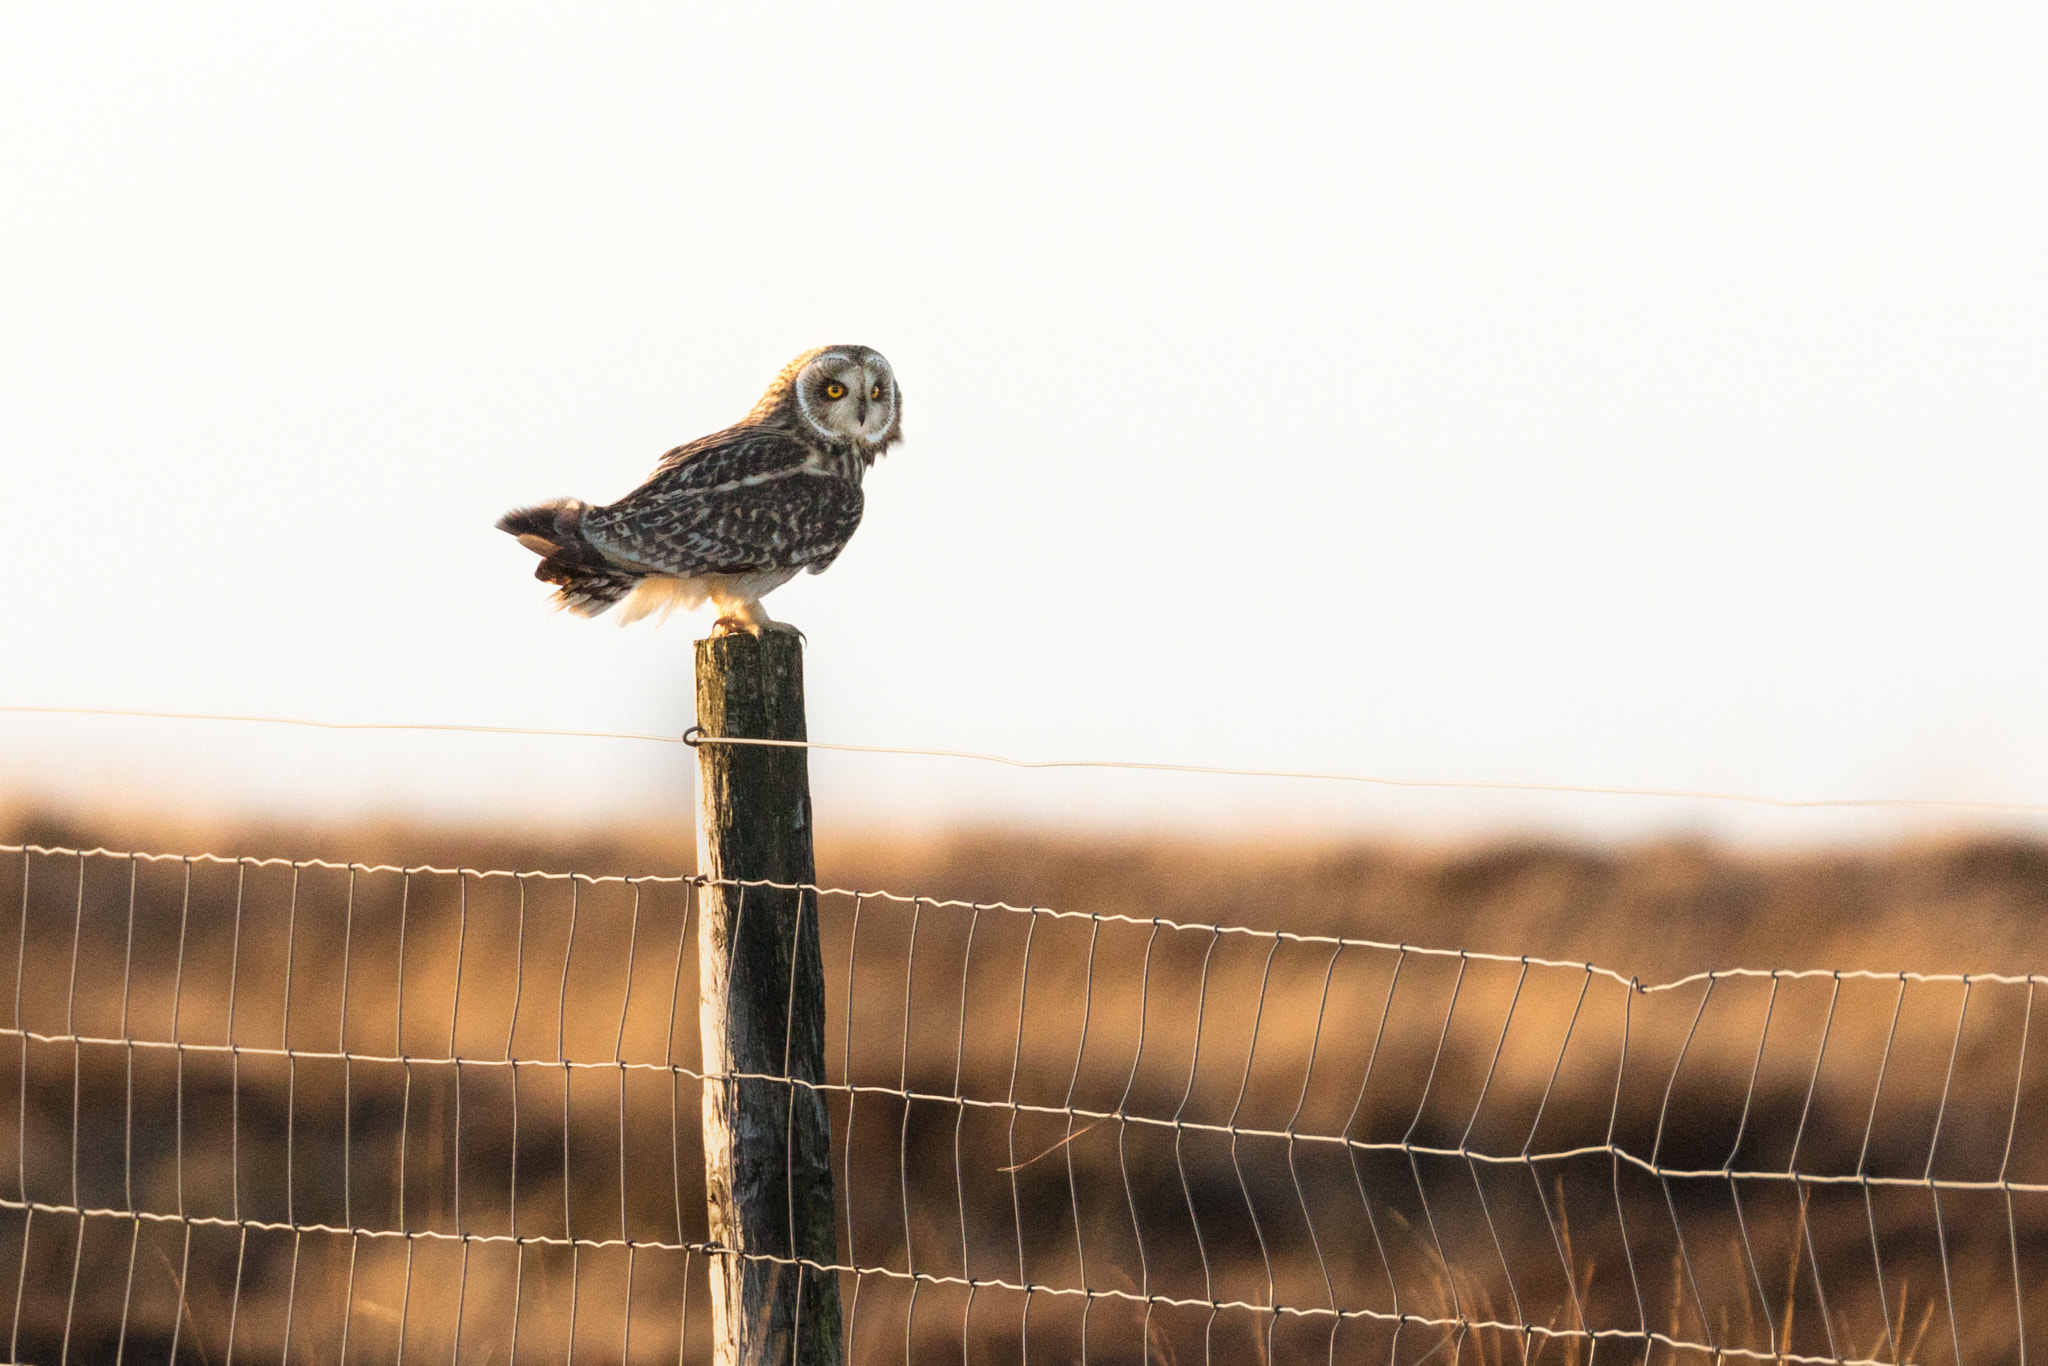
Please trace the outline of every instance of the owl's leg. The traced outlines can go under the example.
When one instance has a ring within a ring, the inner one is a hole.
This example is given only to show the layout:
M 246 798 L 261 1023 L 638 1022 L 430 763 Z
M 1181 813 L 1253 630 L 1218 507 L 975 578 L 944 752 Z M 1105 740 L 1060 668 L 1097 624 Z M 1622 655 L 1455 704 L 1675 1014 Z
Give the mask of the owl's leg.
M 712 627 L 713 636 L 744 632 L 758 637 L 766 630 L 801 633 L 795 626 L 768 617 L 757 599 L 719 602 L 722 613 Z

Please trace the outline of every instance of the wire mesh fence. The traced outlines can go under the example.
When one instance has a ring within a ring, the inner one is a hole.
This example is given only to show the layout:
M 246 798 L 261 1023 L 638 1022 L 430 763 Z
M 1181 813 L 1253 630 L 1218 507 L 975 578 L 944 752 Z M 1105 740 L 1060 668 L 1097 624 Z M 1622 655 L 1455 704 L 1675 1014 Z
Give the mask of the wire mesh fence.
M 837 1262 L 788 1270 L 840 1276 L 849 1361 L 1116 1362 L 1751 1359 L 2019 1362 L 2048 1305 L 2048 1113 L 2032 977 L 1745 971 L 1647 985 L 1597 967 L 1309 934 L 811 888 L 827 965 L 828 1079 L 840 1240 Z M 9 845 L 0 938 L 12 956 L 13 999 L 0 1013 L 0 1085 L 16 1113 L 0 1120 L 0 1295 L 12 1290 L 7 1352 L 19 1361 L 700 1362 L 712 1353 L 705 1231 L 695 959 L 697 879 L 386 867 Z

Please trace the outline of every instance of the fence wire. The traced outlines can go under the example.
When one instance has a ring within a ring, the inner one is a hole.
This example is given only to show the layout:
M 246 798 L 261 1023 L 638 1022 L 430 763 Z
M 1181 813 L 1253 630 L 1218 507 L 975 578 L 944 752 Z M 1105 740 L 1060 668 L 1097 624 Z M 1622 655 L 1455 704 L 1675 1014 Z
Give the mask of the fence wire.
M 2048 1279 L 2048 1138 L 2032 976 L 1730 971 L 1650 985 L 1592 965 L 1064 910 L 813 888 L 828 971 L 828 1076 L 839 1228 L 839 1275 L 852 1362 L 1331 1362 L 1705 1360 L 2023 1362 Z M 12 1286 L 7 1355 L 19 1361 L 698 1362 L 711 1354 L 706 1242 L 694 934 L 699 879 L 261 860 L 8 845 L 13 1001 L 0 1012 L 0 1083 L 17 1114 L 0 1128 L 0 1295 Z

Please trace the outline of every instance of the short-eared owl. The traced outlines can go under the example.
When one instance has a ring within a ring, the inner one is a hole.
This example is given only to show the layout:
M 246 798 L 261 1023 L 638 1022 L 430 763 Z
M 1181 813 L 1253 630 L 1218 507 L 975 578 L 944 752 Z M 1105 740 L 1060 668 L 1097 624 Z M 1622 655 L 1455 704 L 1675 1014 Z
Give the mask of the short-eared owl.
M 887 359 L 868 346 L 827 346 L 800 355 L 781 372 L 743 422 L 668 451 L 649 480 L 619 501 L 599 507 L 568 498 L 510 512 L 496 524 L 542 558 L 535 577 L 557 586 L 557 605 L 590 617 L 621 603 L 620 622 L 712 602 L 719 612 L 718 631 L 781 627 L 761 611 L 759 599 L 805 569 L 818 574 L 835 560 L 859 524 L 863 510 L 862 477 L 876 458 L 901 438 L 899 390 Z

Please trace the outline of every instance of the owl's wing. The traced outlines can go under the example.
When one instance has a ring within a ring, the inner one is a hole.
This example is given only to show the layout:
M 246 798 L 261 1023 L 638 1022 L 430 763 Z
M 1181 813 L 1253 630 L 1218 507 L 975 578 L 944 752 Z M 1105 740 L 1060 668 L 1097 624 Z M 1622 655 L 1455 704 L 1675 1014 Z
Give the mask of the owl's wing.
M 822 569 L 841 551 L 860 521 L 864 502 L 858 485 L 807 465 L 810 450 L 782 432 L 756 430 L 723 432 L 668 453 L 654 477 L 617 503 L 587 511 L 581 523 L 585 536 L 609 556 L 635 567 L 683 577 L 777 568 Z

